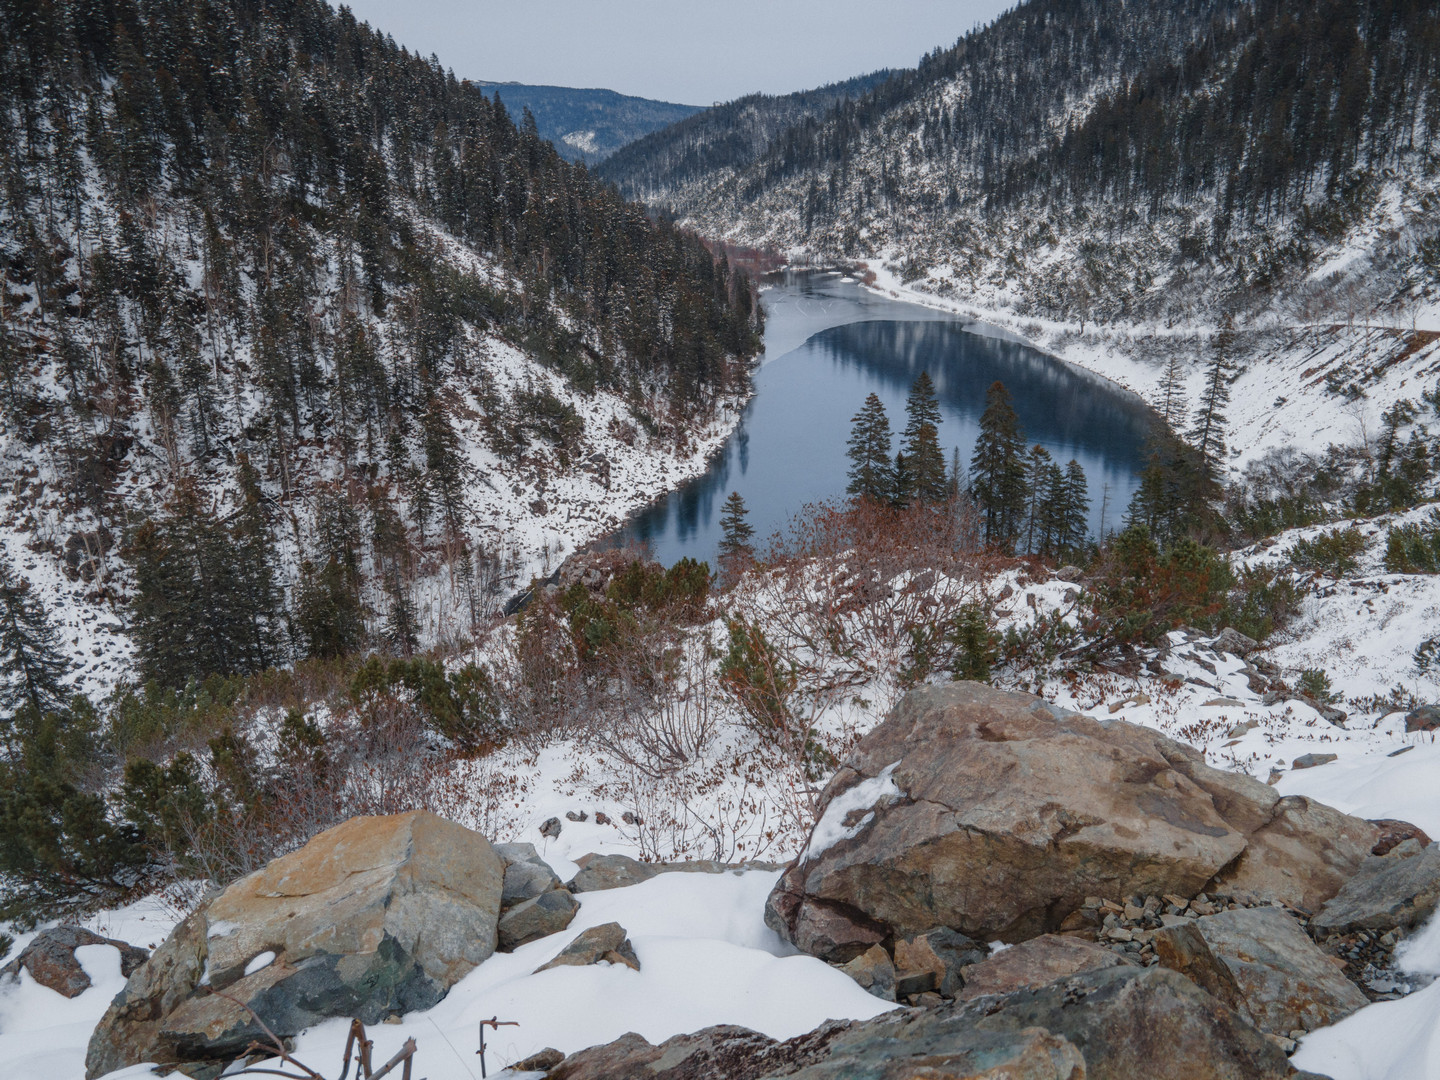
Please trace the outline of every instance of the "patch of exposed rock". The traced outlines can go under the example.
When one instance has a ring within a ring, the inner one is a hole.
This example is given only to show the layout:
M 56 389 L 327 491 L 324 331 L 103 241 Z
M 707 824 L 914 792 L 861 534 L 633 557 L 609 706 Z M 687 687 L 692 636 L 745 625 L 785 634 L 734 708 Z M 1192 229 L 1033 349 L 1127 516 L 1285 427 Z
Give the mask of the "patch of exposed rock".
M 969 682 L 914 690 L 859 745 L 822 794 L 822 814 L 807 848 L 782 877 L 767 902 L 767 923 L 799 949 L 844 964 L 873 946 L 947 927 L 979 940 L 1021 941 L 1056 929 L 1091 896 L 1174 895 L 1187 898 L 1216 888 L 1241 900 L 1278 900 L 1312 912 L 1331 898 L 1365 861 L 1380 836 L 1376 826 L 1308 799 L 1280 796 L 1256 779 L 1208 767 L 1199 752 L 1149 729 L 1121 721 L 1100 721 L 1056 708 L 1042 699 Z
M 943 1077 L 983 1080 L 1279 1080 L 1293 1074 L 1282 1051 L 1227 1005 L 1169 969 L 1122 966 L 1090 971 L 1036 988 L 923 1010 L 902 1010 L 865 1022 L 833 1023 L 783 1043 L 735 1026 L 711 1028 L 654 1046 L 636 1034 L 573 1054 L 549 1073 L 550 1080 L 756 1080 L 783 1076 L 806 1080 L 938 1080 Z
M 304 847 L 235 882 L 183 921 L 128 981 L 94 1031 L 87 1053 L 87 1078 L 140 1062 L 193 1063 L 191 1073 L 214 1075 L 262 1033 L 250 1011 L 283 1038 L 330 1017 L 357 1017 L 367 1023 L 434 1005 L 454 983 L 495 951 L 504 865 L 484 837 L 425 811 L 392 816 L 356 818 L 318 835 Z
M 21 970 L 26 970 L 38 984 L 53 990 L 68 998 L 76 997 L 92 985 L 92 981 L 75 955 L 76 948 L 98 945 L 115 947 L 120 953 L 122 974 L 129 977 L 150 955 L 146 950 L 118 940 L 104 937 L 77 925 L 63 925 L 41 931 L 10 963 L 0 970 L 0 978 L 17 979 Z

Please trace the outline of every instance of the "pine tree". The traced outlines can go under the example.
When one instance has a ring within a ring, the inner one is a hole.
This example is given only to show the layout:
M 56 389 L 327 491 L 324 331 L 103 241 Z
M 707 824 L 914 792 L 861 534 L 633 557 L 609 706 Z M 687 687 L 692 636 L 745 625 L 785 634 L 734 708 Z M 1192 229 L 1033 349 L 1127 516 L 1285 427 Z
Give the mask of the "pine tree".
M 1025 539 L 1024 550 L 1033 554 L 1047 554 L 1053 525 L 1056 492 L 1052 475 L 1058 471 L 1048 450 L 1037 443 L 1030 450 L 1025 463 L 1028 495 L 1024 523 Z
M 981 418 L 970 469 L 971 492 L 982 512 L 984 538 L 986 543 L 1007 548 L 1012 546 L 1020 531 L 1028 495 L 1024 457 L 1024 438 L 1007 389 L 998 379 L 987 390 L 987 406 Z
M 295 623 L 304 643 L 306 655 L 313 657 L 339 657 L 359 649 L 365 641 L 364 608 L 352 585 L 348 572 L 342 563 L 332 556 L 318 571 L 309 561 L 302 566 L 302 575 L 296 606 Z
M 39 599 L 32 594 L 29 582 L 14 574 L 7 562 L 0 561 L 0 672 L 5 680 L 0 686 L 0 710 L 8 720 L 20 708 L 28 706 L 39 714 L 63 708 L 67 695 L 62 685 L 71 665 L 60 653 L 57 635 Z
M 1190 434 L 1190 442 L 1211 479 L 1217 482 L 1224 476 L 1226 448 L 1225 435 L 1227 424 L 1225 412 L 1230 397 L 1228 379 L 1232 366 L 1228 354 L 1234 340 L 1228 318 L 1213 347 L 1211 360 L 1206 369 L 1205 382 Z
M 1081 551 L 1085 546 L 1089 535 L 1088 516 L 1090 505 L 1087 479 L 1083 468 L 1076 459 L 1071 458 L 1066 467 L 1064 477 L 1063 512 L 1060 516 L 1061 525 L 1054 538 L 1058 554 L 1069 555 Z
M 938 440 L 938 427 L 942 420 L 934 386 L 927 372 L 921 372 L 913 384 L 906 404 L 907 424 L 903 434 L 902 453 L 905 485 L 900 493 L 904 501 L 914 500 L 929 504 L 943 502 L 947 494 L 947 480 L 944 456 Z
M 1173 352 L 1167 361 L 1155 402 L 1155 407 L 1162 420 L 1173 429 L 1179 429 L 1185 422 L 1189 410 L 1185 397 L 1184 371 L 1178 352 Z
M 888 418 L 882 402 L 874 392 L 867 396 L 861 410 L 852 419 L 852 432 L 848 445 L 847 456 L 850 460 L 848 495 L 878 502 L 887 502 L 894 496 L 895 474 L 891 461 L 891 434 Z
M 732 563 L 753 558 L 753 548 L 751 544 L 754 530 L 746 519 L 748 514 L 743 498 L 737 491 L 732 491 L 723 504 L 721 519 L 722 537 L 718 550 L 718 556 L 722 563 Z

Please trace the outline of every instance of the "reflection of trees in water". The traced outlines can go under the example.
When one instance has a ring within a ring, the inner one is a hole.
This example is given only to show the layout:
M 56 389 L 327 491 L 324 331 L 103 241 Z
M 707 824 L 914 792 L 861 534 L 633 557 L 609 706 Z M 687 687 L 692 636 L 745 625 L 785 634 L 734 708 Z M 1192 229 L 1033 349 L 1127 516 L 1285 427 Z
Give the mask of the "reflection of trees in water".
M 808 344 L 847 371 L 865 371 L 900 389 L 908 388 L 920 371 L 929 370 L 942 405 L 968 423 L 976 421 L 983 410 L 985 389 L 997 378 L 1009 388 L 1029 440 L 1090 449 L 1123 473 L 1140 468 L 1150 417 L 1150 410 L 1138 399 L 1096 376 L 1044 355 L 1025 345 L 969 333 L 956 323 L 879 321 L 845 325 L 821 332 Z
M 1098 526 L 1102 502 L 1106 504 L 1106 524 L 1113 527 L 1133 491 L 1152 414 L 1140 400 L 1103 379 L 1046 356 L 1022 344 L 965 332 L 959 323 L 939 321 L 873 321 L 847 324 L 819 332 L 783 363 L 803 365 L 791 372 L 791 393 L 796 379 L 834 382 L 841 391 L 853 382 L 856 398 L 837 414 L 802 419 L 803 411 L 787 409 L 781 400 L 752 401 L 736 433 L 708 471 L 634 517 L 615 540 L 639 540 L 671 557 L 678 545 L 699 558 L 713 558 L 713 549 L 722 503 L 732 489 L 740 490 L 756 510 L 780 473 L 794 469 L 790 461 L 757 461 L 751 474 L 751 434 L 764 444 L 774 424 L 808 424 L 816 437 L 849 431 L 850 418 L 869 387 L 877 386 L 894 417 L 917 374 L 929 370 L 947 422 L 940 433 L 943 445 L 959 447 L 963 468 L 973 445 L 986 389 L 997 378 L 1010 388 L 1029 443 L 1044 443 L 1061 461 L 1075 456 L 1085 469 L 1090 490 L 1092 528 Z M 818 490 L 805 494 L 802 503 L 842 496 L 843 486 L 834 492 Z M 756 421 L 765 426 L 752 433 Z

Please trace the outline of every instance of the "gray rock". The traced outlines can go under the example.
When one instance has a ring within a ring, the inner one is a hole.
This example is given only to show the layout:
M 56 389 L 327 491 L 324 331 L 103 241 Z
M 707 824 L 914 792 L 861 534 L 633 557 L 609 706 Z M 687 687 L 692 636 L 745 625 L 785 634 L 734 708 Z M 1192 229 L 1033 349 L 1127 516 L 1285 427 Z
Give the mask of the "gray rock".
M 559 887 L 560 883 L 558 877 L 551 868 L 538 854 L 532 844 L 497 845 L 495 849 L 505 863 L 501 905 L 503 910 Z
M 877 944 L 839 968 L 869 993 L 884 1000 L 896 1001 L 896 970 L 890 956 L 881 945 Z
M 1195 895 L 1202 891 L 1258 893 L 1313 910 L 1332 896 L 1367 856 L 1379 833 L 1376 827 L 1304 798 L 1285 798 L 1249 777 L 1209 767 L 1197 751 L 1137 725 L 1067 713 L 1038 698 L 969 682 L 911 690 L 883 722 L 865 736 L 822 794 L 820 826 L 842 837 L 822 850 L 809 851 L 786 871 L 767 901 L 766 922 L 800 949 L 832 962 L 845 963 L 874 945 L 948 926 L 977 940 L 1021 941 L 1053 930 L 1089 896 Z M 874 794 L 858 806 L 851 789 Z
M 77 997 L 92 985 L 92 981 L 75 956 L 75 950 L 82 946 L 109 945 L 120 951 L 122 974 L 128 977 L 149 957 L 148 951 L 118 940 L 104 937 L 77 925 L 63 925 L 41 931 L 12 961 L 0 970 L 0 978 L 18 979 L 20 970 L 25 969 L 36 982 L 68 998 Z
M 233 883 L 188 917 L 130 978 L 92 1034 L 86 1057 L 87 1078 L 140 1062 L 196 1064 L 203 1070 L 230 1061 L 262 1034 L 255 1015 L 284 1039 L 329 1017 L 354 1017 L 373 1024 L 392 1014 L 428 1008 L 495 949 L 504 864 L 482 836 L 423 810 L 395 816 L 356 818 L 318 835 L 302 848 Z M 268 951 L 275 959 L 247 974 L 251 963 Z M 211 990 L 220 990 L 248 1006 L 250 1011 Z
M 518 903 L 503 914 L 498 922 L 498 950 L 507 952 L 531 941 L 562 931 L 570 925 L 579 909 L 579 905 L 570 892 L 562 888 L 557 888 Z
M 1344 728 L 1349 714 L 1329 703 L 1320 700 L 1300 691 L 1296 696 L 1302 701 L 1317 711 L 1323 719 L 1335 726 Z
M 797 1080 L 1179 1080 L 1281 1080 L 1293 1074 L 1283 1052 L 1233 1010 L 1176 973 L 1162 968 L 1119 967 L 1089 972 L 1033 990 L 922 1009 L 892 1011 L 867 1022 L 830 1022 L 807 1034 L 781 1043 L 737 1027 L 714 1027 L 653 1046 L 636 1034 L 573 1054 L 549 1073 L 550 1080 L 761 1080 L 783 1076 Z
M 1295 759 L 1292 763 L 1292 769 L 1300 770 L 1320 766 L 1337 760 L 1337 754 L 1321 753 L 1308 753 Z
M 589 852 L 574 861 L 582 868 L 567 886 L 573 892 L 590 892 L 633 885 L 665 873 L 719 873 L 749 871 L 772 871 L 781 869 L 781 865 L 757 860 L 739 863 L 724 863 L 711 860 L 694 860 L 664 863 L 643 863 L 624 855 L 600 855 Z
M 897 970 L 897 993 L 906 994 L 922 993 L 933 990 L 947 997 L 955 997 L 962 984 L 962 969 L 985 960 L 988 950 L 986 946 L 948 928 L 940 928 L 921 935 L 897 939 L 894 944 L 894 957 Z
M 1259 648 L 1258 642 L 1228 626 L 1215 638 L 1212 646 L 1216 651 L 1228 653 L 1243 658 L 1247 657 Z
M 1257 1025 L 1263 1031 L 1287 1037 L 1294 1030 L 1310 1031 L 1336 1022 L 1369 1003 L 1366 997 L 1306 935 L 1298 922 L 1284 910 L 1272 907 L 1231 909 L 1156 932 L 1154 940 L 1156 954 L 1164 965 L 1184 974 Z
M 1410 930 L 1427 920 L 1440 904 L 1440 845 L 1431 844 L 1416 855 L 1406 858 L 1379 856 L 1369 859 L 1335 897 L 1328 902 L 1312 920 L 1313 930 L 1323 933 L 1351 933 L 1361 930 L 1386 931 L 1396 929 Z
M 572 822 L 581 823 L 588 821 L 588 813 L 582 810 L 580 811 L 567 811 L 565 815 L 566 819 Z
M 1063 582 L 1072 583 L 1077 583 L 1083 580 L 1083 570 L 1076 566 L 1068 564 L 1057 569 L 1054 573 L 1055 579 Z
M 653 878 L 659 871 L 655 865 L 643 863 L 624 855 L 602 855 L 588 854 L 576 860 L 581 869 L 567 886 L 573 893 L 579 893 L 625 887 Z
M 1405 717 L 1405 729 L 1407 733 L 1436 731 L 1440 729 L 1440 705 L 1421 705 Z
M 551 817 L 541 824 L 539 831 L 542 836 L 553 839 L 558 838 L 561 834 L 562 825 L 559 818 L 555 817 Z
M 966 967 L 962 973 L 963 985 L 957 996 L 964 1001 L 984 995 L 1003 995 L 1042 985 L 1087 971 L 1117 966 L 1135 966 L 1135 962 L 1103 946 L 1081 939 L 1052 935 L 1043 935 L 1003 950 L 980 962 Z
M 553 959 L 537 968 L 535 973 L 563 966 L 587 966 L 604 962 L 623 965 L 639 971 L 640 965 L 625 930 L 619 923 L 611 922 L 585 930 Z

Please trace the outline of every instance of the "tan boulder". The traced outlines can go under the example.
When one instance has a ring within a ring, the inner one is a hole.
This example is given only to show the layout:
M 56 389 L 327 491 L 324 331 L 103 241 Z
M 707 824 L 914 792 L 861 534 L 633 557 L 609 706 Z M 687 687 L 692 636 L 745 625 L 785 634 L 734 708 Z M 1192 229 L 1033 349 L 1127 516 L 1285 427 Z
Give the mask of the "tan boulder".
M 1056 935 L 1044 935 L 999 951 L 981 962 L 962 968 L 963 984 L 956 995 L 962 1001 L 985 995 L 1003 995 L 1039 986 L 1086 971 L 1118 966 L 1136 967 L 1136 963 L 1105 947 L 1086 940 Z
M 1333 1024 L 1369 1003 L 1365 995 L 1341 973 L 1337 965 L 1312 942 L 1295 919 L 1277 907 L 1228 910 L 1158 931 L 1154 939 L 1156 954 L 1164 965 L 1182 973 L 1265 1031 L 1287 1037 L 1295 1030 L 1308 1031 Z
M 233 883 L 181 923 L 127 983 L 96 1028 L 87 1051 L 87 1077 L 141 1062 L 224 1062 L 234 1057 L 261 1032 L 251 1014 L 229 997 L 245 1003 L 277 1034 L 288 1037 L 329 1016 L 354 1016 L 373 1024 L 391 1014 L 431 1007 L 459 979 L 494 952 L 504 867 L 484 837 L 427 811 L 354 819 L 318 835 L 302 848 Z
M 917 689 L 906 695 L 886 720 L 866 735 L 822 795 L 821 817 L 804 852 L 783 875 L 767 903 L 766 922 L 800 949 L 844 964 L 879 940 L 913 936 L 944 925 L 981 940 L 1020 941 L 1053 930 L 1089 896 L 1194 895 L 1206 889 L 1268 891 L 1277 899 L 1308 907 L 1326 900 L 1363 861 L 1379 835 L 1374 826 L 1304 799 L 1281 799 L 1271 788 L 1249 777 L 1210 768 L 1197 751 L 1149 729 L 1117 720 L 1100 721 L 1056 708 L 1042 699 L 969 682 Z

